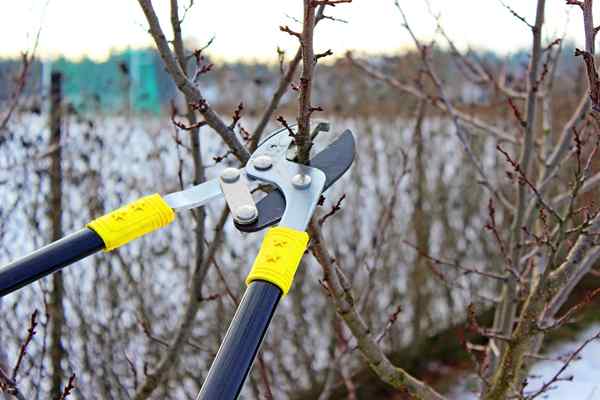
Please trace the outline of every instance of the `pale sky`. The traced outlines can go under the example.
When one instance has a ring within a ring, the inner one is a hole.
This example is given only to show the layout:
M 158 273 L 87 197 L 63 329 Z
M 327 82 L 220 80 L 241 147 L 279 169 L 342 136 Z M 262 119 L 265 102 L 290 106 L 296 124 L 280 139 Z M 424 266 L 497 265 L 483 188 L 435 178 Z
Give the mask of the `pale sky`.
M 0 0 L 0 56 L 13 55 L 32 47 L 38 30 L 41 26 L 38 54 L 45 57 L 61 55 L 76 58 L 86 55 L 96 59 L 104 59 L 112 49 L 146 46 L 152 44 L 142 12 L 136 0 Z M 291 52 L 297 47 L 296 39 L 280 31 L 278 27 L 286 24 L 299 31 L 297 19 L 302 17 L 302 0 L 196 0 L 184 23 L 184 38 L 203 44 L 212 36 L 216 37 L 208 53 L 220 59 L 237 60 L 274 59 L 277 45 Z M 401 51 L 411 45 L 410 39 L 401 26 L 401 18 L 392 0 L 355 0 L 351 3 L 328 8 L 327 14 L 345 20 L 349 23 L 322 22 L 315 34 L 315 49 L 321 51 L 331 48 L 338 56 L 349 50 L 379 53 Z M 517 20 L 496 0 L 431 0 L 434 10 L 441 13 L 445 28 L 459 45 L 495 50 L 501 53 L 508 53 L 520 47 L 529 46 L 530 32 L 525 24 Z M 573 6 L 566 6 L 564 0 L 547 0 L 546 38 L 554 39 L 565 32 L 581 46 L 583 39 L 581 12 Z M 435 27 L 424 0 L 400 0 L 416 33 L 430 39 Z M 505 2 L 533 23 L 536 0 L 506 0 Z M 164 29 L 170 36 L 168 6 L 169 0 L 153 0 Z M 179 0 L 183 4 L 189 0 Z

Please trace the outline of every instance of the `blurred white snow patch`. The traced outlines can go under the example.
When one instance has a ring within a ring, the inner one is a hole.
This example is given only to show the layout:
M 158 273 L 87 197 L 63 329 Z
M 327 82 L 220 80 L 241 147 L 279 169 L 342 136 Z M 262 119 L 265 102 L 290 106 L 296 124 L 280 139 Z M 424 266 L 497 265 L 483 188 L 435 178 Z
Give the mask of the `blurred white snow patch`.
M 562 380 L 552 384 L 550 389 L 536 398 L 542 400 L 600 400 L 600 339 L 591 342 L 579 353 L 579 357 L 571 363 L 560 376 L 562 379 L 572 377 L 572 380 Z M 535 364 L 531 372 L 525 394 L 530 395 L 538 391 L 543 384 L 551 380 L 564 364 L 560 361 L 548 361 L 544 360 Z M 548 358 L 554 359 L 559 357 L 565 359 L 573 352 L 586 340 L 597 334 L 600 330 L 600 324 L 596 324 L 581 332 L 576 340 L 558 345 L 549 351 Z M 477 388 L 476 375 L 469 375 L 460 380 L 453 391 L 447 396 L 452 400 L 473 400 L 478 399 L 476 392 Z

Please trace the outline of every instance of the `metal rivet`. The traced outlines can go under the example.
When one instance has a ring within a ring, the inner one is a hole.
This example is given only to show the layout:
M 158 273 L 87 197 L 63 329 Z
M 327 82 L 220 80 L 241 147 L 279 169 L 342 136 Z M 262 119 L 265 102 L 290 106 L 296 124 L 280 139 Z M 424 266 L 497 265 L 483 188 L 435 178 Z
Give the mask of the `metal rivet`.
M 267 170 L 271 168 L 273 164 L 272 158 L 270 156 L 266 155 L 256 157 L 253 162 L 253 166 L 257 169 L 262 171 Z
M 239 207 L 235 210 L 234 217 L 235 221 L 241 224 L 248 224 L 253 222 L 258 216 L 258 212 L 255 206 L 249 205 L 244 205 Z
M 295 188 L 300 189 L 304 189 L 310 186 L 312 180 L 310 176 L 305 174 L 296 174 L 292 179 L 292 183 Z
M 240 176 L 240 172 L 238 169 L 229 167 L 231 168 L 226 168 L 221 174 L 221 178 L 224 182 L 228 183 L 232 183 L 237 181 L 238 180 Z

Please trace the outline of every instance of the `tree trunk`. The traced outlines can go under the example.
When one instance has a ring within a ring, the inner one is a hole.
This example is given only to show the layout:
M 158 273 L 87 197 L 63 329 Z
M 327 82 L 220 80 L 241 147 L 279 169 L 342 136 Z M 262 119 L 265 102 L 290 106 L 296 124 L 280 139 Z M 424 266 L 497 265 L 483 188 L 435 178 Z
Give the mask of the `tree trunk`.
M 50 140 L 49 144 L 50 150 L 50 167 L 49 171 L 50 187 L 49 215 L 51 227 L 51 242 L 58 240 L 62 237 L 62 193 L 61 136 L 62 112 L 61 108 L 62 96 L 62 73 L 54 72 L 51 77 L 50 100 Z M 60 271 L 53 274 L 52 279 L 52 289 L 48 306 L 50 325 L 51 390 L 50 398 L 59 398 L 62 392 L 61 386 L 64 379 L 64 374 L 61 365 L 65 355 L 65 351 L 61 341 L 62 334 L 65 323 L 64 306 L 63 307 L 64 288 L 62 272 Z

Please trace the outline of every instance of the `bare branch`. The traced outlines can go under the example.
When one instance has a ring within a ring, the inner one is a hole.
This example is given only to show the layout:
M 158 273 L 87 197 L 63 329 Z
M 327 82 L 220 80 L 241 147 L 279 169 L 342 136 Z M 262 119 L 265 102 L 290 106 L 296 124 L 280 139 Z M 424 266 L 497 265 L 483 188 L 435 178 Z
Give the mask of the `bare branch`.
M 243 109 L 244 109 L 244 106 L 242 102 L 240 102 L 237 107 L 232 116 L 232 122 L 229 126 L 230 129 L 234 129 L 237 125 L 241 118 Z
M 322 216 L 324 217 L 319 218 L 318 222 L 319 226 L 322 226 L 326 220 L 332 216 L 341 209 L 341 204 L 346 197 L 346 194 L 343 194 L 339 199 L 333 206 L 332 204 L 331 210 L 326 214 Z
M 330 49 L 327 50 L 321 53 L 318 53 L 314 55 L 314 62 L 317 63 L 320 58 L 322 58 L 333 55 L 333 51 Z
M 549 390 L 553 384 L 560 380 L 561 376 L 564 372 L 574 360 L 576 360 L 578 356 L 585 347 L 592 342 L 596 340 L 600 340 L 600 331 L 593 336 L 585 340 L 582 344 L 578 346 L 576 350 L 571 353 L 568 358 L 554 375 L 546 382 L 541 386 L 539 390 L 526 397 L 526 399 L 530 400 L 535 398 L 543 394 Z
M 347 3 L 351 3 L 353 1 L 351 0 L 314 0 L 310 3 L 312 7 L 316 7 L 321 5 L 324 6 L 333 6 L 333 7 L 337 4 Z
M 63 400 L 67 399 L 75 388 L 74 383 L 76 376 L 77 375 L 73 374 L 69 377 L 67 384 L 64 389 L 61 395 L 59 400 Z
M 196 103 L 206 105 L 198 109 L 205 119 L 207 124 L 217 132 L 234 153 L 236 157 L 244 164 L 249 158 L 249 153 L 238 139 L 233 130 L 228 127 L 206 102 L 198 88 L 187 78 L 185 73 L 178 64 L 169 47 L 168 42 L 160 26 L 158 18 L 150 0 L 138 0 L 149 24 L 150 33 L 154 40 L 168 72 L 174 80 L 179 90 Z
M 388 84 L 393 88 L 404 94 L 408 94 L 418 99 L 423 99 L 430 100 L 431 104 L 442 111 L 449 112 L 445 104 L 438 101 L 434 101 L 425 93 L 412 85 L 407 84 L 396 79 L 385 75 L 377 71 L 373 68 L 365 64 L 354 59 L 351 53 L 347 53 L 346 55 L 351 64 L 373 78 L 384 82 Z M 517 143 L 514 137 L 506 134 L 503 130 L 487 123 L 476 117 L 464 113 L 458 110 L 454 110 L 454 114 L 462 121 L 467 124 L 483 131 L 503 142 Z
M 300 86 L 298 115 L 297 119 L 298 123 L 298 129 L 295 138 L 295 143 L 298 148 L 298 152 L 297 156 L 300 163 L 307 163 L 309 159 L 309 155 L 312 144 L 310 137 L 310 122 L 313 74 L 315 63 L 315 59 L 313 45 L 313 36 L 315 24 L 315 5 L 312 4 L 312 0 L 304 0 L 304 6 L 303 29 L 301 37 L 302 59 L 302 72 L 300 80 Z
M 38 324 L 37 321 L 38 311 L 39 310 L 35 309 L 30 318 L 30 325 L 27 331 L 27 335 L 25 339 L 20 348 L 19 354 L 16 363 L 12 372 L 11 380 L 14 381 L 16 380 L 17 374 L 20 367 L 23 359 L 27 353 L 27 349 L 33 338 L 36 333 L 36 328 Z
M 545 0 L 537 0 L 537 6 L 535 24 L 532 30 L 533 39 L 531 60 L 529 65 L 528 84 L 528 93 L 526 103 L 527 112 L 524 131 L 524 140 L 518 162 L 519 167 L 524 176 L 528 176 L 530 168 L 530 161 L 533 155 L 534 135 L 534 120 L 537 112 L 538 74 L 542 48 L 541 42 L 545 11 Z M 520 243 L 523 223 L 528 202 L 525 185 L 517 185 L 517 207 L 512 223 L 509 244 L 509 256 L 511 261 L 510 270 L 518 273 L 520 269 L 521 248 Z M 513 329 L 516 310 L 516 296 L 518 279 L 511 275 L 511 279 L 504 285 L 502 303 L 496 310 L 494 330 L 505 336 L 510 335 Z M 497 372 L 486 396 L 487 399 L 496 399 L 506 395 L 512 386 L 513 382 L 508 382 L 518 375 L 515 371 L 519 370 L 520 365 L 514 365 L 502 364 Z M 499 359 L 492 354 L 492 370 L 499 363 Z M 504 352 L 504 343 L 499 343 L 499 348 Z
M 286 26 L 280 26 L 280 31 L 290 34 L 290 35 L 295 37 L 299 39 L 298 40 L 302 41 L 302 34 L 298 32 L 292 30 L 289 26 L 285 25 Z
M 597 72 L 593 55 L 589 52 L 578 49 L 575 49 L 574 56 L 582 56 L 585 64 L 589 83 L 590 97 L 592 104 L 592 108 L 596 111 L 600 111 L 600 80 Z
M 312 221 L 309 227 L 309 232 L 312 239 L 312 250 L 313 254 L 323 269 L 324 279 L 334 302 L 339 316 L 343 319 L 349 329 L 357 340 L 358 349 L 366 360 L 373 371 L 385 382 L 396 388 L 401 389 L 405 388 L 418 397 L 427 400 L 441 400 L 446 399 L 425 383 L 416 379 L 401 368 L 395 367 L 385 355 L 375 339 L 371 337 L 370 330 L 366 325 L 354 306 L 350 289 L 347 282 L 342 283 L 342 275 L 335 272 L 338 268 L 334 263 L 326 248 L 323 237 L 316 222 Z
M 460 119 L 454 107 L 447 97 L 446 93 L 441 81 L 437 75 L 427 55 L 428 49 L 420 43 L 410 26 L 406 15 L 403 10 L 398 0 L 395 0 L 395 4 L 402 17 L 404 27 L 408 32 L 412 38 L 419 52 L 425 71 L 437 89 L 440 98 L 452 120 L 455 130 L 456 135 L 462 145 L 464 151 L 474 166 L 480 178 L 480 183 L 490 191 L 495 197 L 500 198 L 500 193 L 495 189 L 472 149 L 467 138 L 468 133 L 465 128 L 461 123 Z
M 10 378 L 2 368 L 0 368 L 0 387 L 4 390 L 9 394 L 13 396 L 19 400 L 26 400 L 25 396 L 21 392 L 17 386 L 16 382 Z
M 18 105 L 22 93 L 24 89 L 26 84 L 28 71 L 33 57 L 26 53 L 23 53 L 21 56 L 22 63 L 20 72 L 16 80 L 16 86 L 11 96 L 11 101 L 8 107 L 7 111 L 3 117 L 0 121 L 0 132 L 5 129 L 11 117 Z
M 281 123 L 283 127 L 287 130 L 290 137 L 295 137 L 296 135 L 292 129 L 291 128 L 287 121 L 284 117 L 280 115 L 280 116 L 277 117 L 277 121 Z
M 518 13 L 512 8 L 504 2 L 505 1 L 500 0 L 500 2 L 512 15 L 525 24 L 531 29 L 534 29 L 534 26 L 529 23 L 523 16 Z

